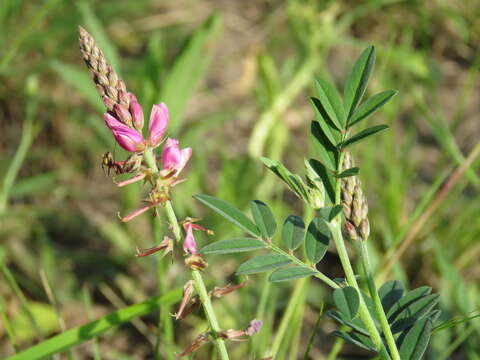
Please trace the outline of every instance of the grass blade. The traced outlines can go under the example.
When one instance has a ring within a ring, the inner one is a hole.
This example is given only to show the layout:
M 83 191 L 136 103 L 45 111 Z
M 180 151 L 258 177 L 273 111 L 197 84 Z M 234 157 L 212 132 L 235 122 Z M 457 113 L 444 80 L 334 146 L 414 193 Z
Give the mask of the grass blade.
M 74 328 L 55 336 L 12 356 L 7 360 L 32 360 L 41 359 L 67 350 L 84 342 L 101 335 L 111 329 L 129 321 L 134 318 L 145 315 L 157 309 L 160 305 L 173 304 L 181 299 L 181 290 L 177 289 L 169 292 L 162 296 L 153 297 L 143 302 L 135 304 L 123 309 L 117 311 L 79 327 Z

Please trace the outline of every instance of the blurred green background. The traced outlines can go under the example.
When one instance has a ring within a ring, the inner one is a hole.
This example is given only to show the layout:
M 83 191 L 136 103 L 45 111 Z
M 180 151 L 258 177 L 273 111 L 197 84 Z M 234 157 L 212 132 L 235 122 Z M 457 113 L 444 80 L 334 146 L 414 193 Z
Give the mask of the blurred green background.
M 135 258 L 135 247 L 151 247 L 166 229 L 151 229 L 148 215 L 122 225 L 116 217 L 140 206 L 143 193 L 137 185 L 118 190 L 100 168 L 102 154 L 109 149 L 120 159 L 126 155 L 115 145 L 102 120 L 103 107 L 78 50 L 77 25 L 82 25 L 94 36 L 130 91 L 135 92 L 147 115 L 153 103 L 166 102 L 172 115 L 168 133 L 194 149 L 185 182 L 175 189 L 174 204 L 180 216 L 203 217 L 203 225 L 215 230 L 215 237 L 201 239 L 202 244 L 240 233 L 191 199 L 192 194 L 207 192 L 247 210 L 249 201 L 257 197 L 273 207 L 279 223 L 289 213 L 302 214 L 303 206 L 280 182 L 261 167 L 259 155 L 282 161 L 291 169 L 302 172 L 303 157 L 310 153 L 308 130 L 313 114 L 308 100 L 315 77 L 322 77 L 342 85 L 354 60 L 367 44 L 377 46 L 377 65 L 368 89 L 369 95 L 391 87 L 400 93 L 369 122 L 390 124 L 391 130 L 353 149 L 370 206 L 370 219 L 373 234 L 369 244 L 379 271 L 397 254 L 393 274 L 411 287 L 428 284 L 441 294 L 442 320 L 470 315 L 479 308 L 480 246 L 479 163 L 471 153 L 479 140 L 480 1 L 412 0 L 330 1 L 296 0 L 233 0 L 39 1 L 3 0 L 0 4 L 0 234 L 1 299 L 0 358 L 13 353 L 15 347 L 23 349 L 50 335 L 171 289 L 180 289 L 188 278 L 181 259 Z M 330 295 L 320 283 L 311 279 L 306 293 L 294 304 L 291 324 L 280 337 L 277 331 L 295 283 L 272 285 L 267 294 L 263 276 L 253 276 L 247 287 L 215 303 L 223 328 L 242 328 L 253 318 L 261 314 L 266 326 L 251 342 L 228 345 L 233 359 L 262 358 L 274 342 L 281 340 L 277 359 L 294 359 L 297 352 L 301 357 L 312 332 L 319 307 L 331 308 Z M 201 312 L 173 324 L 155 312 L 74 349 L 69 358 L 122 359 L 172 358 L 168 350 L 181 351 L 207 326 Z M 473 320 L 434 335 L 427 359 L 480 359 L 480 322 Z M 210 287 L 237 281 L 233 275 L 238 264 L 249 256 L 208 257 L 207 279 Z M 336 339 L 329 334 L 337 325 L 323 317 L 310 355 L 312 359 L 334 358 L 330 350 Z M 342 275 L 335 253 L 328 253 L 321 270 L 334 277 Z M 465 164 L 467 157 L 473 166 L 456 178 L 451 189 L 441 188 L 450 173 Z M 368 355 L 345 345 L 338 358 L 360 358 Z M 209 359 L 212 349 L 208 346 L 197 354 L 196 359 Z M 163 315 L 176 310 L 162 308 Z M 398 250 L 404 240 L 408 246 Z

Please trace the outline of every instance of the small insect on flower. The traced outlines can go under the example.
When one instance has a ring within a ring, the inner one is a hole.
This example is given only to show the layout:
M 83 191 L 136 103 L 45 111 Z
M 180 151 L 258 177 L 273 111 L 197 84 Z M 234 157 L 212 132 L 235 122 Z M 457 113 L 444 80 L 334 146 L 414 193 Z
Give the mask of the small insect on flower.
M 132 173 L 138 171 L 140 168 L 142 160 L 142 155 L 137 153 L 132 154 L 124 161 L 115 161 L 112 153 L 107 151 L 104 154 L 102 158 L 102 168 L 107 175 L 110 176 L 111 169 L 115 173 L 113 174 L 118 175 L 128 173 Z

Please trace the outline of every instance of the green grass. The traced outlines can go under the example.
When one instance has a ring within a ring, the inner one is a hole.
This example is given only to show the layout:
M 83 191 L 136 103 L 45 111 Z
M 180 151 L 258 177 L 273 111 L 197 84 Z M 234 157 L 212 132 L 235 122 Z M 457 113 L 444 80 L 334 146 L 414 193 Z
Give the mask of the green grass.
M 103 108 L 78 51 L 77 26 L 82 24 L 92 33 L 147 113 L 154 102 L 165 101 L 171 109 L 172 125 L 168 132 L 195 150 L 184 182 L 175 190 L 174 201 L 178 216 L 204 217 L 202 223 L 215 231 L 215 237 L 201 237 L 202 244 L 242 234 L 193 200 L 192 195 L 202 193 L 217 196 L 245 210 L 253 197 L 269 203 L 278 218 L 306 214 L 302 204 L 262 167 L 259 155 L 282 161 L 291 169 L 300 172 L 310 147 L 307 135 L 312 113 L 308 102 L 317 76 L 341 85 L 355 58 L 366 45 L 374 44 L 378 51 L 376 72 L 368 91 L 370 95 L 391 87 L 400 93 L 369 121 L 369 126 L 387 122 L 389 131 L 353 150 L 369 202 L 372 233 L 369 243 L 373 263 L 380 269 L 415 229 L 410 245 L 391 269 L 394 276 L 407 282 L 409 289 L 426 283 L 441 295 L 442 321 L 471 314 L 480 307 L 478 276 L 479 234 L 479 160 L 475 158 L 437 206 L 425 216 L 451 172 L 463 164 L 479 141 L 476 87 L 480 55 L 477 51 L 480 3 L 458 1 L 444 2 L 368 1 L 364 2 L 299 0 L 236 2 L 150 2 L 84 1 L 80 2 L 7 0 L 0 3 L 0 123 L 0 227 L 2 272 L 0 314 L 5 331 L 0 341 L 0 357 L 7 357 L 37 344 L 46 356 L 71 349 L 73 359 L 114 356 L 125 358 L 154 356 L 170 360 L 208 326 L 201 311 L 178 323 L 167 315 L 176 311 L 174 302 L 188 278 L 180 255 L 174 261 L 135 257 L 135 247 L 146 248 L 158 243 L 168 225 L 152 230 L 147 215 L 125 225 L 116 220 L 117 210 L 123 214 L 138 207 L 143 193 L 133 186 L 119 192 L 102 172 L 100 163 L 102 152 L 114 150 L 119 159 L 125 155 L 110 137 L 102 121 Z M 279 359 L 291 359 L 295 350 L 302 359 L 312 334 L 321 303 L 325 311 L 333 307 L 331 297 L 319 282 L 310 278 L 306 294 L 297 282 L 265 285 L 264 277 L 252 275 L 246 288 L 213 303 L 224 328 L 244 328 L 253 317 L 261 317 L 266 326 L 247 343 L 228 343 L 232 359 L 267 357 L 274 351 Z M 478 359 L 480 322 L 473 320 L 434 334 L 427 358 L 437 359 L 448 354 L 453 358 Z M 209 266 L 205 273 L 208 289 L 239 281 L 232 274 L 249 255 L 207 256 Z M 328 355 L 336 340 L 327 333 L 334 327 L 326 317 L 322 317 L 312 341 L 311 358 Z M 85 288 L 89 288 L 89 313 L 100 321 L 88 337 L 97 341 L 79 346 L 88 336 L 79 336 L 79 325 L 93 321 L 85 309 Z M 319 270 L 335 277 L 342 276 L 337 257 L 329 252 Z M 140 317 L 158 343 L 153 345 L 132 325 L 119 325 Z M 43 268 L 58 302 L 58 310 L 50 303 L 39 274 Z M 101 291 L 107 285 L 127 307 L 120 311 Z M 197 358 L 211 358 L 213 346 L 201 348 Z M 56 320 L 60 313 L 69 330 L 61 333 Z M 130 314 L 110 322 L 116 312 Z M 154 302 L 141 302 L 158 295 Z

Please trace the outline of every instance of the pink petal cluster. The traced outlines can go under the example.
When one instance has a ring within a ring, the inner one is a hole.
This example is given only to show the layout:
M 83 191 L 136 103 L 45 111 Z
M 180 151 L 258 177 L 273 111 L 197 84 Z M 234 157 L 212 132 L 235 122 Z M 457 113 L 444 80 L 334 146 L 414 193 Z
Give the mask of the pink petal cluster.
M 174 177 L 178 176 L 185 166 L 190 158 L 192 154 L 192 148 L 179 149 L 179 141 L 175 139 L 168 138 L 163 148 L 162 155 L 162 162 L 163 170 L 171 171 L 169 170 L 175 171 L 173 175 Z
M 164 134 L 169 120 L 168 109 L 164 103 L 153 105 L 149 121 L 149 130 L 148 141 L 144 139 L 140 131 L 143 127 L 144 119 L 143 111 L 134 94 L 129 93 L 130 101 L 130 106 L 127 111 L 120 106 L 114 107 L 114 113 L 107 112 L 103 115 L 107 126 L 111 131 L 117 142 L 126 150 L 130 152 L 141 152 L 145 150 L 146 146 L 155 147 L 159 145 Z M 128 117 L 131 121 L 132 127 L 128 126 L 125 122 L 119 121 Z M 125 110 L 128 114 L 124 114 Z

